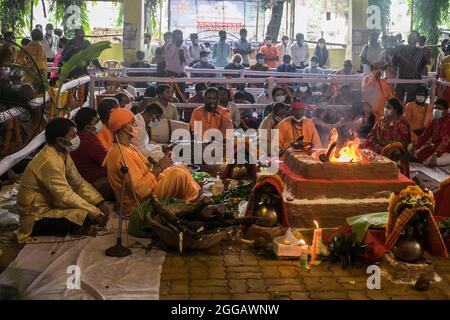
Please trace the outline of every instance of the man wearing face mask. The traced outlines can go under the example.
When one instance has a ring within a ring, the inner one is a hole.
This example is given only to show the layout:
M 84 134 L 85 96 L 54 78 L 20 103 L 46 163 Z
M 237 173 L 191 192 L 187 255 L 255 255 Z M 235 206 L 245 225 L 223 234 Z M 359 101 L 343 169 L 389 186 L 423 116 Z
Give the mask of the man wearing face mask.
M 271 36 L 267 35 L 265 41 L 265 45 L 261 46 L 260 51 L 261 55 L 262 53 L 264 57 L 264 63 L 270 67 L 268 68 L 277 68 L 277 67 L 279 63 L 278 62 L 280 59 L 280 53 L 277 48 L 277 47 L 272 44 L 273 40 Z
M 233 44 L 233 53 L 236 54 L 240 54 L 242 57 L 242 63 L 244 67 L 249 67 L 249 57 L 247 57 L 253 53 L 252 45 L 247 39 L 247 33 L 248 33 L 246 29 L 241 29 L 240 32 L 240 38 L 238 41 L 234 41 Z
M 97 190 L 81 177 L 69 154 L 80 146 L 80 139 L 76 131 L 76 125 L 71 120 L 64 118 L 55 118 L 47 124 L 45 132 L 46 145 L 33 159 L 28 165 L 22 177 L 18 193 L 16 208 L 20 216 L 20 228 L 16 232 L 18 243 L 28 243 L 33 235 L 57 235 L 64 236 L 69 233 L 95 235 L 97 225 L 102 227 L 106 225 L 110 211 L 104 204 L 104 200 Z
M 169 44 L 169 39 L 165 46 L 165 50 L 166 72 L 169 77 L 185 77 L 185 67 L 188 61 L 188 52 L 187 48 L 183 44 L 183 33 L 179 30 L 172 31 L 173 43 Z
M 196 199 L 199 194 L 200 188 L 193 178 L 188 170 L 183 166 L 172 166 L 159 173 L 153 171 L 152 166 L 148 161 L 148 159 L 131 144 L 133 138 L 138 135 L 138 127 L 134 116 L 132 112 L 122 108 L 112 110 L 110 118 L 110 127 L 115 136 L 115 140 L 103 163 L 106 167 L 109 181 L 118 200 L 122 192 L 122 182 L 125 181 L 123 202 L 124 206 L 124 215 L 129 216 L 136 207 L 144 202 L 150 195 L 155 195 L 161 200 L 176 198 L 188 201 Z M 122 165 L 128 166 L 128 173 L 124 176 L 121 171 Z
M 132 101 L 130 97 L 126 94 L 122 92 L 120 92 L 116 94 L 115 97 L 119 103 L 120 108 L 127 108 L 125 109 L 131 110 L 132 108 Z
M 306 104 L 312 104 L 313 102 L 313 96 L 312 92 L 308 83 L 300 83 L 297 88 L 297 89 L 294 93 L 294 98 Z
M 156 89 L 156 93 L 158 98 L 158 103 L 161 108 L 163 112 L 162 118 L 165 119 L 177 120 L 177 122 L 180 118 L 177 107 L 172 103 L 173 99 L 173 91 L 171 87 L 169 85 L 165 84 L 160 84 L 162 85 L 158 85 Z
M 289 41 L 289 37 L 287 35 L 283 35 L 281 39 L 283 41 L 276 46 L 279 52 L 280 52 L 280 56 L 285 57 L 283 56 L 287 55 L 291 56 L 291 49 Z M 282 61 L 279 62 L 282 63 Z
M 324 73 L 323 69 L 319 67 L 319 61 L 318 57 L 314 56 L 311 57 L 310 65 L 304 69 L 304 73 L 313 74 L 322 74 Z
M 273 104 L 278 102 L 279 103 L 289 103 L 289 101 L 286 101 L 287 94 L 284 88 L 280 87 L 277 86 L 272 89 L 271 95 L 273 103 L 268 104 L 265 108 L 263 112 L 263 118 L 267 117 L 268 115 L 272 113 Z
M 320 137 L 312 120 L 305 117 L 305 114 L 307 106 L 300 102 L 293 102 L 291 105 L 291 109 L 290 116 L 280 122 L 276 127 L 279 131 L 279 138 L 280 150 L 284 150 L 290 146 L 295 142 L 299 141 L 299 138 L 303 136 L 303 142 L 312 143 L 313 148 L 319 149 L 322 148 Z
M 408 45 L 400 48 L 393 59 L 393 65 L 398 68 L 398 79 L 421 79 L 421 74 L 426 64 L 426 59 L 422 50 L 417 45 L 419 34 L 417 31 L 413 31 L 408 37 Z M 398 98 L 403 102 L 406 97 L 406 102 L 410 102 L 415 100 L 415 96 L 417 84 L 396 84 L 395 88 L 395 92 Z
M 219 101 L 219 89 L 211 87 L 205 91 L 205 101 L 204 106 L 199 107 L 194 110 L 191 116 L 190 122 L 191 130 L 194 130 L 196 122 L 201 124 L 201 132 L 198 132 L 199 139 L 202 139 L 203 135 L 207 130 L 212 129 L 217 129 L 221 131 L 225 138 L 227 128 L 228 129 L 233 129 L 233 126 L 231 116 L 229 110 L 218 105 Z
M 421 86 L 417 88 L 416 95 L 416 100 L 413 102 L 409 102 L 405 107 L 405 117 L 409 123 L 411 128 L 411 132 L 412 142 L 415 143 L 420 135 L 424 132 L 425 128 L 429 126 L 433 118 L 433 109 L 431 105 L 426 102 L 428 95 L 428 91 L 425 87 Z
M 200 61 L 194 64 L 193 67 L 195 69 L 216 69 L 213 65 L 208 62 L 208 58 L 209 54 L 207 51 L 202 51 L 200 54 Z M 216 77 L 216 74 L 212 73 L 192 73 L 192 77 L 208 78 L 212 78 Z
M 267 144 L 267 150 L 272 150 L 270 145 L 272 138 L 272 131 L 285 117 L 289 109 L 289 105 L 282 103 L 275 103 L 273 107 L 272 112 L 266 117 L 262 121 L 258 128 L 258 132 L 261 137 L 262 130 L 266 130 Z
M 198 34 L 194 33 L 193 33 L 191 34 L 190 35 L 191 45 L 189 45 L 188 50 L 188 61 L 190 66 L 192 66 L 201 61 L 201 53 L 206 51 L 206 50 L 205 46 L 201 43 L 199 43 Z M 205 60 L 208 61 L 208 59 Z
M 138 132 L 136 136 L 132 138 L 131 142 L 133 146 L 145 156 L 150 162 L 155 164 L 159 162 L 164 156 L 161 145 L 150 144 L 149 133 L 154 128 L 158 125 L 162 116 L 162 110 L 158 104 L 152 103 L 147 106 L 142 113 L 138 113 L 135 117 L 136 123 L 138 128 Z
M 443 99 L 438 99 L 435 103 L 433 111 L 433 120 L 430 125 L 426 128 L 424 132 L 417 140 L 415 147 L 415 154 L 419 162 L 421 162 L 426 165 L 433 166 L 445 166 L 450 164 L 450 121 L 449 106 L 447 101 Z
M 290 72 L 294 73 L 297 72 L 297 67 L 296 69 L 295 65 L 291 64 L 291 56 L 289 55 L 284 55 L 282 60 L 282 64 L 280 64 L 277 68 L 277 72 Z
M 47 24 L 45 29 L 46 31 L 42 44 L 43 44 L 44 49 L 47 59 L 48 62 L 53 62 L 53 60 L 57 52 L 58 52 L 59 38 L 55 33 L 54 35 L 54 29 L 53 25 L 49 23 L 50 24 Z
M 384 108 L 385 104 L 387 100 L 394 97 L 394 93 L 393 93 L 391 88 L 386 81 L 386 80 L 381 78 L 381 70 L 376 66 L 371 66 L 371 74 L 364 78 L 361 87 L 363 100 L 369 103 L 373 107 L 373 111 L 378 121 L 383 116 Z
M 382 48 L 378 40 L 379 35 L 375 30 L 370 33 L 368 44 L 365 44 L 362 49 L 360 55 L 361 63 L 363 66 L 363 73 L 369 73 L 370 71 L 371 65 L 378 62 L 382 49 Z
M 250 70 L 255 71 L 267 71 L 269 70 L 269 66 L 265 64 L 265 61 L 264 56 L 262 53 L 258 53 L 256 56 L 256 63 L 251 66 L 250 65 Z
M 225 67 L 229 62 L 231 54 L 231 46 L 226 41 L 227 35 L 226 31 L 222 30 L 220 31 L 219 32 L 219 41 L 215 43 L 214 44 L 212 48 L 212 55 L 213 65 L 216 67 Z
M 291 55 L 293 64 L 299 69 L 303 69 L 306 67 L 308 59 L 309 59 L 309 48 L 308 44 L 305 43 L 304 35 L 302 33 L 298 33 L 297 35 L 296 33 L 296 42 L 291 45 Z
M 411 141 L 411 132 L 409 124 L 403 115 L 404 111 L 402 104 L 398 99 L 392 98 L 387 101 L 384 110 L 384 115 L 381 119 L 377 121 L 367 137 L 366 147 L 379 154 L 381 154 L 383 148 L 392 143 L 401 142 L 405 150 L 406 150 Z
M 80 138 L 80 144 L 79 148 L 73 151 L 70 155 L 75 165 L 81 176 L 95 188 L 102 196 L 106 200 L 114 200 L 114 194 L 111 187 L 108 182 L 106 169 L 101 166 L 106 156 L 106 152 L 97 136 L 100 132 L 103 126 L 99 118 L 95 109 L 86 107 L 79 110 L 75 116 L 74 120 L 77 126 L 78 131 L 78 135 Z

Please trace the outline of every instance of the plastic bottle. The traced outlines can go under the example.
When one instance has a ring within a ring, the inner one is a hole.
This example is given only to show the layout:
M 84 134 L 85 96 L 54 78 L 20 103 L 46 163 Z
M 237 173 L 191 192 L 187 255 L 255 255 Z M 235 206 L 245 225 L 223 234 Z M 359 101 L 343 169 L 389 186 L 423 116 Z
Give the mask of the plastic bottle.
M 221 174 L 217 173 L 216 180 L 213 185 L 211 190 L 213 195 L 213 196 L 217 196 L 222 194 L 224 191 L 225 187 L 220 177 L 220 175 Z

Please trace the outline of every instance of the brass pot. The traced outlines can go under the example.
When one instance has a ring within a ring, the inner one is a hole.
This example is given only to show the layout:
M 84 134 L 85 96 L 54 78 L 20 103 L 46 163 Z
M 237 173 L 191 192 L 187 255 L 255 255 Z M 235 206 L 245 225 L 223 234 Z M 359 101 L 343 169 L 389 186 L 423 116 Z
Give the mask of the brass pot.
M 423 256 L 424 251 L 422 246 L 420 242 L 413 236 L 408 235 L 398 240 L 392 250 L 394 256 L 397 260 L 411 263 L 420 260 Z
M 260 204 L 256 209 L 255 211 L 255 215 L 260 218 L 261 223 L 258 223 L 262 226 L 269 227 L 273 227 L 277 225 L 278 223 L 278 216 L 276 208 L 270 205 Z
M 238 180 L 245 179 L 248 175 L 248 171 L 247 166 L 243 165 L 234 165 L 231 170 L 230 172 L 230 176 L 228 176 L 232 179 Z

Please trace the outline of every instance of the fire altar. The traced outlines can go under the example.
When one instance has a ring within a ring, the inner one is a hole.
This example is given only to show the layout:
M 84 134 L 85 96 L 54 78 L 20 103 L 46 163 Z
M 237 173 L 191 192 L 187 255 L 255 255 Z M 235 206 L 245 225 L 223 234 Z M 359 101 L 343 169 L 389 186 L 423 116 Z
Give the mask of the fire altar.
M 400 191 L 414 182 L 401 174 L 393 161 L 367 150 L 359 148 L 359 139 L 349 141 L 344 147 L 335 149 L 338 136 L 334 129 L 331 139 L 330 144 L 326 150 L 317 151 L 311 154 L 294 148 L 289 149 L 284 156 L 284 160 L 280 165 L 280 173 L 286 186 L 284 197 L 288 213 L 289 224 L 294 227 L 314 227 L 313 220 L 318 220 L 321 226 L 328 227 L 336 227 L 344 225 L 346 218 L 361 214 L 387 211 L 391 193 Z

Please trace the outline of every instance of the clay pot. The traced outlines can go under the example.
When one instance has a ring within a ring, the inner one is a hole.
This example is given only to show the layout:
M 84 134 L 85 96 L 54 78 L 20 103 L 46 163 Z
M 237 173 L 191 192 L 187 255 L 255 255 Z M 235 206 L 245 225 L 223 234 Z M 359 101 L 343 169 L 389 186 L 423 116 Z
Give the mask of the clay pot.
M 255 215 L 261 219 L 260 225 L 262 226 L 269 227 L 273 227 L 277 225 L 278 221 L 278 216 L 276 208 L 270 205 L 261 204 L 256 208 L 255 213 Z
M 408 235 L 403 238 L 399 239 L 393 248 L 393 252 L 395 259 L 401 261 L 408 262 L 412 263 L 417 261 L 423 257 L 424 250 L 421 244 L 414 236 Z

